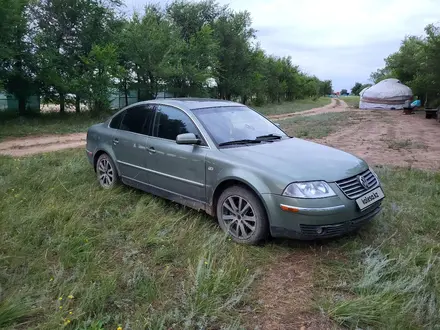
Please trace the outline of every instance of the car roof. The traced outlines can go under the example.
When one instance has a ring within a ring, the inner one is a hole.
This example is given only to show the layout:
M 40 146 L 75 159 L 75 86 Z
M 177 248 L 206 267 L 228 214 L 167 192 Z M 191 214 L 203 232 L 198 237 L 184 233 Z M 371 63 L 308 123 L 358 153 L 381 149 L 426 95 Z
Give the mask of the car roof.
M 188 110 L 192 110 L 196 109 L 217 107 L 232 106 L 244 106 L 243 104 L 235 102 L 224 100 L 208 98 L 165 98 L 163 99 L 156 99 L 147 101 L 144 103 L 152 103 L 161 104 L 179 107 Z

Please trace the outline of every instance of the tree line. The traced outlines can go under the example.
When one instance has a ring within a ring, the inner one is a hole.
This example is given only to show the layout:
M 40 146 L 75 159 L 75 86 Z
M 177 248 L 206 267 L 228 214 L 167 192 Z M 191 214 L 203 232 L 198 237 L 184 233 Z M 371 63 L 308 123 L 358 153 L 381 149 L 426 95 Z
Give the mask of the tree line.
M 421 36 L 408 36 L 404 38 L 398 51 L 388 56 L 385 60 L 385 67 L 377 70 L 371 74 L 370 79 L 375 83 L 387 78 L 397 78 L 403 83 L 412 88 L 414 95 L 418 96 L 424 106 L 435 107 L 440 106 L 440 25 L 431 24 L 425 27 L 425 35 Z
M 111 90 L 115 88 L 128 97 L 129 90 L 136 90 L 138 100 L 154 99 L 159 92 L 165 91 L 177 97 L 195 96 L 221 98 L 259 105 L 269 102 L 291 101 L 296 99 L 331 94 L 333 85 L 330 80 L 323 81 L 301 71 L 298 65 L 293 64 L 291 57 L 278 57 L 267 54 L 260 46 L 256 39 L 256 31 L 252 28 L 250 15 L 248 11 L 237 12 L 212 0 L 197 2 L 176 0 L 164 6 L 149 3 L 143 12 L 128 16 L 123 14 L 123 4 L 121 0 L 0 0 L 0 43 L 2 47 L 0 54 L 0 87 L 18 99 L 20 115 L 26 113 L 26 100 L 32 95 L 39 94 L 44 101 L 59 104 L 61 113 L 65 110 L 66 103 L 73 103 L 79 112 L 82 103 L 86 102 L 93 111 L 108 109 Z

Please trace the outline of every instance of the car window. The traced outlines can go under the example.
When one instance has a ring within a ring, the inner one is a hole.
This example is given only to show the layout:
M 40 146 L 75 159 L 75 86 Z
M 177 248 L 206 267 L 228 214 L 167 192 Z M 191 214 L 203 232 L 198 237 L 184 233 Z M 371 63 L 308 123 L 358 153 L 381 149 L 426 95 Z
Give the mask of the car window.
M 288 136 L 271 122 L 251 109 L 245 106 L 228 106 L 226 107 L 203 108 L 193 110 L 193 112 L 210 135 L 217 144 L 223 143 L 236 140 L 255 139 L 260 136 L 269 135 L 273 134 L 283 138 Z
M 199 132 L 190 118 L 182 111 L 178 109 L 172 107 L 166 106 L 160 106 L 156 116 L 153 135 L 162 138 L 172 140 L 176 140 L 177 135 L 187 133 L 193 133 L 199 138 L 201 138 Z
M 126 113 L 121 122 L 120 129 L 132 132 L 141 134 L 150 135 L 151 129 L 151 125 L 153 121 L 154 117 L 155 108 L 151 106 L 145 105 L 137 106 L 127 109 Z
M 125 111 L 122 111 L 114 117 L 112 119 L 109 126 L 112 128 L 119 129 L 120 127 L 121 122 L 123 117 L 125 113 Z

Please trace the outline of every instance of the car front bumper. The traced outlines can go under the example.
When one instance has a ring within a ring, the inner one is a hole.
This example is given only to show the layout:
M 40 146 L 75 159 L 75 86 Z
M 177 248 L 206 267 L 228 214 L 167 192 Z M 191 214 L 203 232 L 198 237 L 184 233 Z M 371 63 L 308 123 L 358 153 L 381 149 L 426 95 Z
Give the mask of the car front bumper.
M 365 209 L 361 211 L 354 200 L 349 199 L 339 191 L 336 196 L 328 198 L 318 199 L 298 199 L 272 194 L 263 194 L 263 197 L 269 219 L 271 233 L 273 237 L 285 237 L 308 240 L 341 236 L 350 232 L 355 231 L 375 217 L 381 210 L 381 201 L 376 202 Z M 289 207 L 295 207 L 295 212 L 287 211 Z

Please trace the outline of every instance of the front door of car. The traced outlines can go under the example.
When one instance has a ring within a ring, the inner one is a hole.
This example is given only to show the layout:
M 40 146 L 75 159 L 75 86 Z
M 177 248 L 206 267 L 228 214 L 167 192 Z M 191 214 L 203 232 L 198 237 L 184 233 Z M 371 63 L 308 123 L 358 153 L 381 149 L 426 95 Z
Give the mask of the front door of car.
M 154 119 L 154 110 L 146 105 L 139 105 L 127 109 L 123 115 L 119 128 L 114 132 L 112 140 L 112 146 L 121 175 L 123 179 L 129 179 L 142 184 L 147 183 L 147 173 L 146 169 L 149 155 L 147 151 L 148 136 Z
M 151 156 L 151 160 L 148 165 L 149 171 L 149 183 L 154 186 L 167 192 L 172 193 L 194 200 L 206 203 L 205 182 L 205 158 L 208 148 L 203 140 L 200 145 L 184 145 L 175 143 L 177 135 L 185 133 L 194 133 L 201 139 L 201 135 L 195 125 L 188 115 L 181 110 L 173 107 L 160 105 L 157 109 L 153 129 L 152 135 L 148 140 L 148 151 Z

